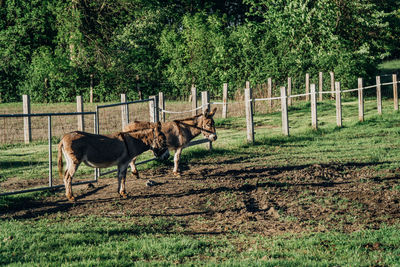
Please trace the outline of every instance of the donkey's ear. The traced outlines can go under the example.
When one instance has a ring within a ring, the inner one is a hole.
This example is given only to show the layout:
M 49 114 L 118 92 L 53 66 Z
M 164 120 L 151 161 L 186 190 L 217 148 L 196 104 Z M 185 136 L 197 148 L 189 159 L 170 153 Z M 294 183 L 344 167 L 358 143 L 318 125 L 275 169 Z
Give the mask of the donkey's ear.
M 204 116 L 207 117 L 209 113 L 209 109 L 207 108 L 203 113 Z
M 212 111 L 212 112 L 207 115 L 210 117 L 214 116 L 217 109 L 217 107 L 215 107 Z
M 156 128 L 160 130 L 161 128 L 161 123 L 159 120 L 156 124 Z

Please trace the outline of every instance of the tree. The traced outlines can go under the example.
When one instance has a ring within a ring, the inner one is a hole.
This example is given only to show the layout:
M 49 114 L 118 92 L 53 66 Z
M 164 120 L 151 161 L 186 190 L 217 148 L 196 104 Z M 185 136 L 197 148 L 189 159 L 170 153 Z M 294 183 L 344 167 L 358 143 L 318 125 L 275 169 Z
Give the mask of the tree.
M 249 17 L 253 19 L 249 23 L 253 24 L 257 29 L 259 48 L 265 60 L 272 62 L 276 62 L 276 66 L 266 65 L 266 69 L 260 71 L 264 73 L 272 72 L 279 82 L 283 82 L 287 76 L 301 76 L 307 72 L 315 74 L 319 71 L 335 71 L 345 86 L 355 86 L 356 77 L 371 75 L 378 60 L 384 56 L 380 48 L 383 44 L 376 32 L 384 32 L 387 25 L 383 22 L 384 14 L 376 9 L 373 4 L 357 1 L 343 0 L 339 1 L 319 0 L 315 1 L 309 0 L 297 0 L 291 1 L 279 0 L 269 1 L 265 0 L 257 1 L 246 0 L 250 7 Z M 276 56 L 275 60 L 270 56 Z
M 216 94 L 220 91 L 220 87 L 223 82 L 226 82 L 229 76 L 228 43 L 221 19 L 215 15 L 208 16 L 203 13 L 195 13 L 197 14 L 184 16 L 181 25 L 174 25 L 163 31 L 159 48 L 164 59 L 167 63 L 167 67 L 164 73 L 170 83 L 174 85 L 176 89 L 175 93 L 187 96 L 189 93 L 191 85 L 194 84 L 201 90 L 207 90 Z
M 33 52 L 40 47 L 43 46 L 54 48 L 53 38 L 56 34 L 54 27 L 54 17 L 52 13 L 52 1 L 42 0 L 22 1 L 14 0 L 12 1 L 5 1 L 1 3 L 0 14 L 1 18 L 0 23 L 0 91 L 2 98 L 8 101 L 14 101 L 19 100 L 22 92 L 21 87 L 25 80 Z
M 373 77 L 377 62 L 399 56 L 400 5 L 398 1 L 352 0 L 228 0 L 224 1 L 119 0 L 112 1 L 96 0 L 90 1 L 82 0 L 0 1 L 0 85 L 1 100 L 6 101 L 19 101 L 21 93 L 30 93 L 35 101 L 72 101 L 77 93 L 89 97 L 89 76 L 95 76 L 95 97 L 99 100 L 118 100 L 120 93 L 127 93 L 130 99 L 138 97 L 137 84 L 139 80 L 144 98 L 161 90 L 171 97 L 187 96 L 192 82 L 201 90 L 208 90 L 215 96 L 220 95 L 222 82 L 230 82 L 230 90 L 243 87 L 246 80 L 256 83 L 264 83 L 270 76 L 279 84 L 285 84 L 287 76 L 302 82 L 306 71 L 315 77 L 318 71 L 334 71 L 343 85 L 353 87 L 358 77 Z

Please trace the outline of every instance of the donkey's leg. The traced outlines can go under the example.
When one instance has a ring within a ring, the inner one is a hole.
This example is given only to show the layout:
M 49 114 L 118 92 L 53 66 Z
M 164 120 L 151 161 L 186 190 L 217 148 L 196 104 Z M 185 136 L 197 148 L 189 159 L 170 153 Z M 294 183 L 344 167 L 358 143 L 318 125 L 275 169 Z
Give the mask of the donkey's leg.
M 129 167 L 130 165 L 132 175 L 138 179 L 139 179 L 139 174 L 135 164 L 135 162 L 137 158 L 138 157 L 134 157 L 130 163 L 129 162 Z
M 122 198 L 127 198 L 127 196 L 125 188 L 126 176 L 127 170 L 127 166 L 118 166 L 118 192 Z
M 68 168 L 65 173 L 64 177 L 64 181 L 66 196 L 69 201 L 75 201 L 72 190 L 72 182 L 73 176 L 77 170 L 79 166 L 79 163 L 76 163 L 71 161 L 68 165 Z
M 183 148 L 184 147 L 182 147 L 178 148 L 175 152 L 174 159 L 174 165 L 173 174 L 177 177 L 181 177 L 179 169 L 179 164 L 180 158 Z
M 121 179 L 120 168 L 118 167 L 117 175 L 118 183 L 117 193 L 121 192 L 120 191 L 121 185 Z

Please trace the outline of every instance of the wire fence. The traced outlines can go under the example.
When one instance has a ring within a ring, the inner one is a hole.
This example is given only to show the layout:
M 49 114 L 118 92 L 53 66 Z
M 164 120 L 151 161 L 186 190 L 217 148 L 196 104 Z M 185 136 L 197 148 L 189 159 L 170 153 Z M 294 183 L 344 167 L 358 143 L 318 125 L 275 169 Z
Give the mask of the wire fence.
M 248 97 L 244 94 L 242 100 L 228 101 L 226 92 L 227 88 L 224 86 L 223 101 L 210 101 L 208 93 L 202 92 L 202 101 L 197 101 L 197 91 L 192 91 L 196 96 L 191 102 L 168 102 L 166 107 L 165 102 L 160 104 L 157 97 L 141 100 L 127 102 L 121 95 L 121 103 L 106 104 L 88 107 L 94 111 L 83 112 L 83 105 L 82 112 L 65 112 L 31 113 L 23 114 L 0 114 L 0 145 L 3 144 L 6 150 L 8 144 L 23 143 L 28 143 L 34 140 L 47 140 L 49 161 L 49 175 L 48 186 L 30 189 L 18 190 L 17 193 L 62 187 L 64 185 L 54 183 L 52 179 L 52 161 L 53 155 L 52 144 L 64 134 L 77 129 L 104 134 L 121 131 L 124 126 L 131 121 L 140 120 L 158 121 L 159 112 L 164 120 L 181 119 L 184 114 L 195 114 L 212 106 L 222 106 L 222 113 L 217 113 L 216 117 L 226 118 L 228 114 L 234 117 L 254 115 L 255 110 L 262 112 L 271 112 L 274 108 L 281 107 L 285 100 L 297 99 L 311 97 L 328 94 L 337 96 L 338 90 L 330 90 L 310 92 L 298 94 L 286 94 L 278 96 L 273 96 L 272 91 L 267 91 L 268 97 Z M 339 91 L 339 95 L 358 91 L 360 98 L 360 93 L 369 89 L 393 86 L 393 100 L 398 99 L 397 92 L 398 79 L 393 76 L 392 82 L 377 82 L 377 84 Z M 86 181 L 81 181 L 75 184 L 95 182 L 99 176 L 115 172 L 117 170 L 110 170 L 103 173 L 95 171 L 94 180 Z M 189 145 L 195 145 L 208 142 L 207 140 L 197 140 Z M 39 105 L 34 109 L 47 110 L 48 106 Z M 263 102 L 268 101 L 271 105 L 266 109 Z M 54 109 L 59 111 L 64 109 L 55 104 Z M 139 163 L 143 164 L 155 159 L 151 158 Z M 1 192 L 0 195 L 13 194 L 13 192 Z M 248 139 L 254 140 L 254 129 L 252 138 L 248 133 Z M 0 174 L 0 187 L 4 187 L 1 178 Z M 248 121 L 247 128 L 252 127 Z M 39 163 L 36 167 L 43 168 Z M 251 106 L 251 113 L 247 110 Z M 69 109 L 75 104 L 71 103 Z M 312 120 L 317 120 L 316 116 Z M 249 83 L 246 87 L 250 88 Z M 394 91 L 396 86 L 396 94 Z
M 18 190 L 11 191 L 7 192 L 1 192 L 0 195 L 1 196 L 16 194 L 52 189 L 63 187 L 63 185 L 55 185 L 53 181 L 53 122 L 53 118 L 64 118 L 74 116 L 74 117 L 79 116 L 89 115 L 93 117 L 93 120 L 96 120 L 95 115 L 97 114 L 94 112 L 75 112 L 71 113 L 45 113 L 23 114 L 0 114 L 0 118 L 22 118 L 26 126 L 26 121 L 28 121 L 30 126 L 31 122 L 30 119 L 34 118 L 38 118 L 42 119 L 47 118 L 47 127 L 42 126 L 43 128 L 47 128 L 47 135 L 48 157 L 48 186 L 41 186 L 33 188 Z M 28 130 L 24 129 L 25 141 L 32 139 L 31 127 L 29 127 Z M 96 180 L 85 181 L 74 183 L 74 185 L 91 183 L 98 181 Z M 36 183 L 38 184 L 43 183 L 43 179 Z M 36 167 L 42 168 L 42 166 L 38 163 Z M 94 126 L 96 123 L 94 121 Z M 3 187 L 5 187 L 3 183 Z
M 336 122 L 338 127 L 342 127 L 342 106 L 341 99 L 343 94 L 354 92 L 358 91 L 358 115 L 359 121 L 364 121 L 364 91 L 370 89 L 376 88 L 377 108 L 378 114 L 382 114 L 382 86 L 387 86 L 391 85 L 393 90 L 393 96 L 394 110 L 399 111 L 398 94 L 398 87 L 399 81 L 397 81 L 397 75 L 393 74 L 392 77 L 392 82 L 380 83 L 380 77 L 377 77 L 375 85 L 363 86 L 363 82 L 362 78 L 358 78 L 358 88 L 341 90 L 340 86 L 340 82 L 335 82 L 335 91 L 316 91 L 316 84 L 310 84 L 309 92 L 303 94 L 291 95 L 285 87 L 281 87 L 281 93 L 279 97 L 256 98 L 252 97 L 252 90 L 249 84 L 246 85 L 245 94 L 246 123 L 247 133 L 247 142 L 254 142 L 254 122 L 253 117 L 255 110 L 255 102 L 267 101 L 270 108 L 273 100 L 280 100 L 280 104 L 282 116 L 282 133 L 285 135 L 289 135 L 289 131 L 288 100 L 294 98 L 305 97 L 311 101 L 311 125 L 313 129 L 318 129 L 317 106 L 317 95 L 320 95 L 320 99 L 322 99 L 322 94 L 327 94 L 329 93 L 334 95 L 336 100 Z
M 342 90 L 339 92 L 344 93 L 354 92 L 362 90 L 362 91 L 367 89 L 376 88 L 380 85 L 380 86 L 384 86 L 398 84 L 400 83 L 400 81 L 395 81 L 397 82 L 390 82 L 379 84 L 357 88 Z M 277 97 L 257 98 L 250 99 L 250 101 L 265 101 L 280 100 L 284 97 L 278 95 Z M 298 98 L 303 97 L 310 96 L 313 94 L 311 93 L 302 93 L 304 94 L 289 95 L 285 96 L 285 98 Z M 334 94 L 337 92 L 335 91 L 319 91 L 321 92 L 316 92 L 316 94 Z
M 36 180 L 27 184 L 34 188 L 21 188 L 25 185 L 19 181 L 12 179 L 1 182 L 2 176 L 0 174 L 0 196 L 32 192 L 44 190 L 61 188 L 65 186 L 58 180 L 53 181 L 53 175 L 54 141 L 58 142 L 59 137 L 69 131 L 70 128 L 83 130 L 87 129 L 88 121 L 85 116 L 92 116 L 91 132 L 104 134 L 121 131 L 125 124 L 129 123 L 130 119 L 157 121 L 158 105 L 155 105 L 155 98 L 149 98 L 149 99 L 95 106 L 95 112 L 48 113 L 8 114 L 0 114 L 0 120 L 15 119 L 25 127 L 18 127 L 19 132 L 23 137 L 17 141 L 25 141 L 25 143 L 31 143 L 33 138 L 36 140 L 43 140 L 43 133 L 47 132 L 48 160 L 48 184 L 45 186 L 45 179 L 34 179 Z M 94 174 L 94 179 L 90 179 L 82 180 L 72 184 L 75 185 L 93 183 L 97 182 L 99 177 L 116 172 L 116 169 L 109 169 L 101 173 L 99 169 L 95 169 Z M 54 118 L 60 118 L 59 122 L 64 122 L 64 126 L 61 135 L 59 130 L 55 133 L 54 122 Z M 11 124 L 9 128 L 3 127 L 0 132 L 3 142 L 6 143 L 13 139 L 5 139 L 6 135 L 5 131 L 12 130 L 15 125 Z M 188 146 L 192 146 L 209 142 L 208 140 L 202 139 L 191 142 Z M 30 162 L 30 167 L 39 168 L 45 168 L 43 162 L 35 163 Z M 152 158 L 137 162 L 136 165 L 140 165 L 157 159 L 153 156 Z M 37 139 L 34 133 L 35 129 L 41 129 L 41 134 Z M 173 112 L 180 115 L 189 111 Z M 6 164 L 8 169 L 12 165 L 11 161 Z M 47 124 L 44 122 L 47 117 Z M 70 122 L 72 119 L 74 126 Z M 197 110 L 202 108 L 201 105 Z M 137 114 L 139 110 L 140 115 Z

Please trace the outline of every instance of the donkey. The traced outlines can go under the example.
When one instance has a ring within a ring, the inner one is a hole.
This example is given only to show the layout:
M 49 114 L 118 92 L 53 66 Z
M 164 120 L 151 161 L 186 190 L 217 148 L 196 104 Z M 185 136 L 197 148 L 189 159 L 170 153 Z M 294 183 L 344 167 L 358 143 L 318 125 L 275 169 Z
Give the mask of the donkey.
M 180 177 L 179 164 L 180 158 L 182 151 L 189 143 L 193 139 L 201 133 L 210 141 L 215 141 L 217 138 L 213 117 L 215 114 L 217 108 L 214 108 L 212 112 L 209 112 L 208 109 L 202 114 L 187 118 L 163 123 L 161 125 L 161 131 L 165 134 L 167 145 L 169 149 L 175 150 L 173 174 L 177 177 Z M 123 131 L 128 131 L 150 127 L 153 124 L 150 122 L 136 121 L 124 127 Z M 136 158 L 135 156 L 130 164 L 132 174 L 139 179 L 139 175 L 135 164 Z
M 126 198 L 127 196 L 125 189 L 126 174 L 128 165 L 133 158 L 150 149 L 157 153 L 166 149 L 166 137 L 161 131 L 161 124 L 157 123 L 146 129 L 133 130 L 106 135 L 100 135 L 77 131 L 71 132 L 64 135 L 58 146 L 58 170 L 60 177 L 64 179 L 67 200 L 75 201 L 72 191 L 72 179 L 80 164 L 83 162 L 88 166 L 95 168 L 104 168 L 112 166 L 118 166 L 118 192 L 122 198 Z M 62 153 L 64 156 L 67 164 L 65 173 L 63 175 L 63 164 Z

